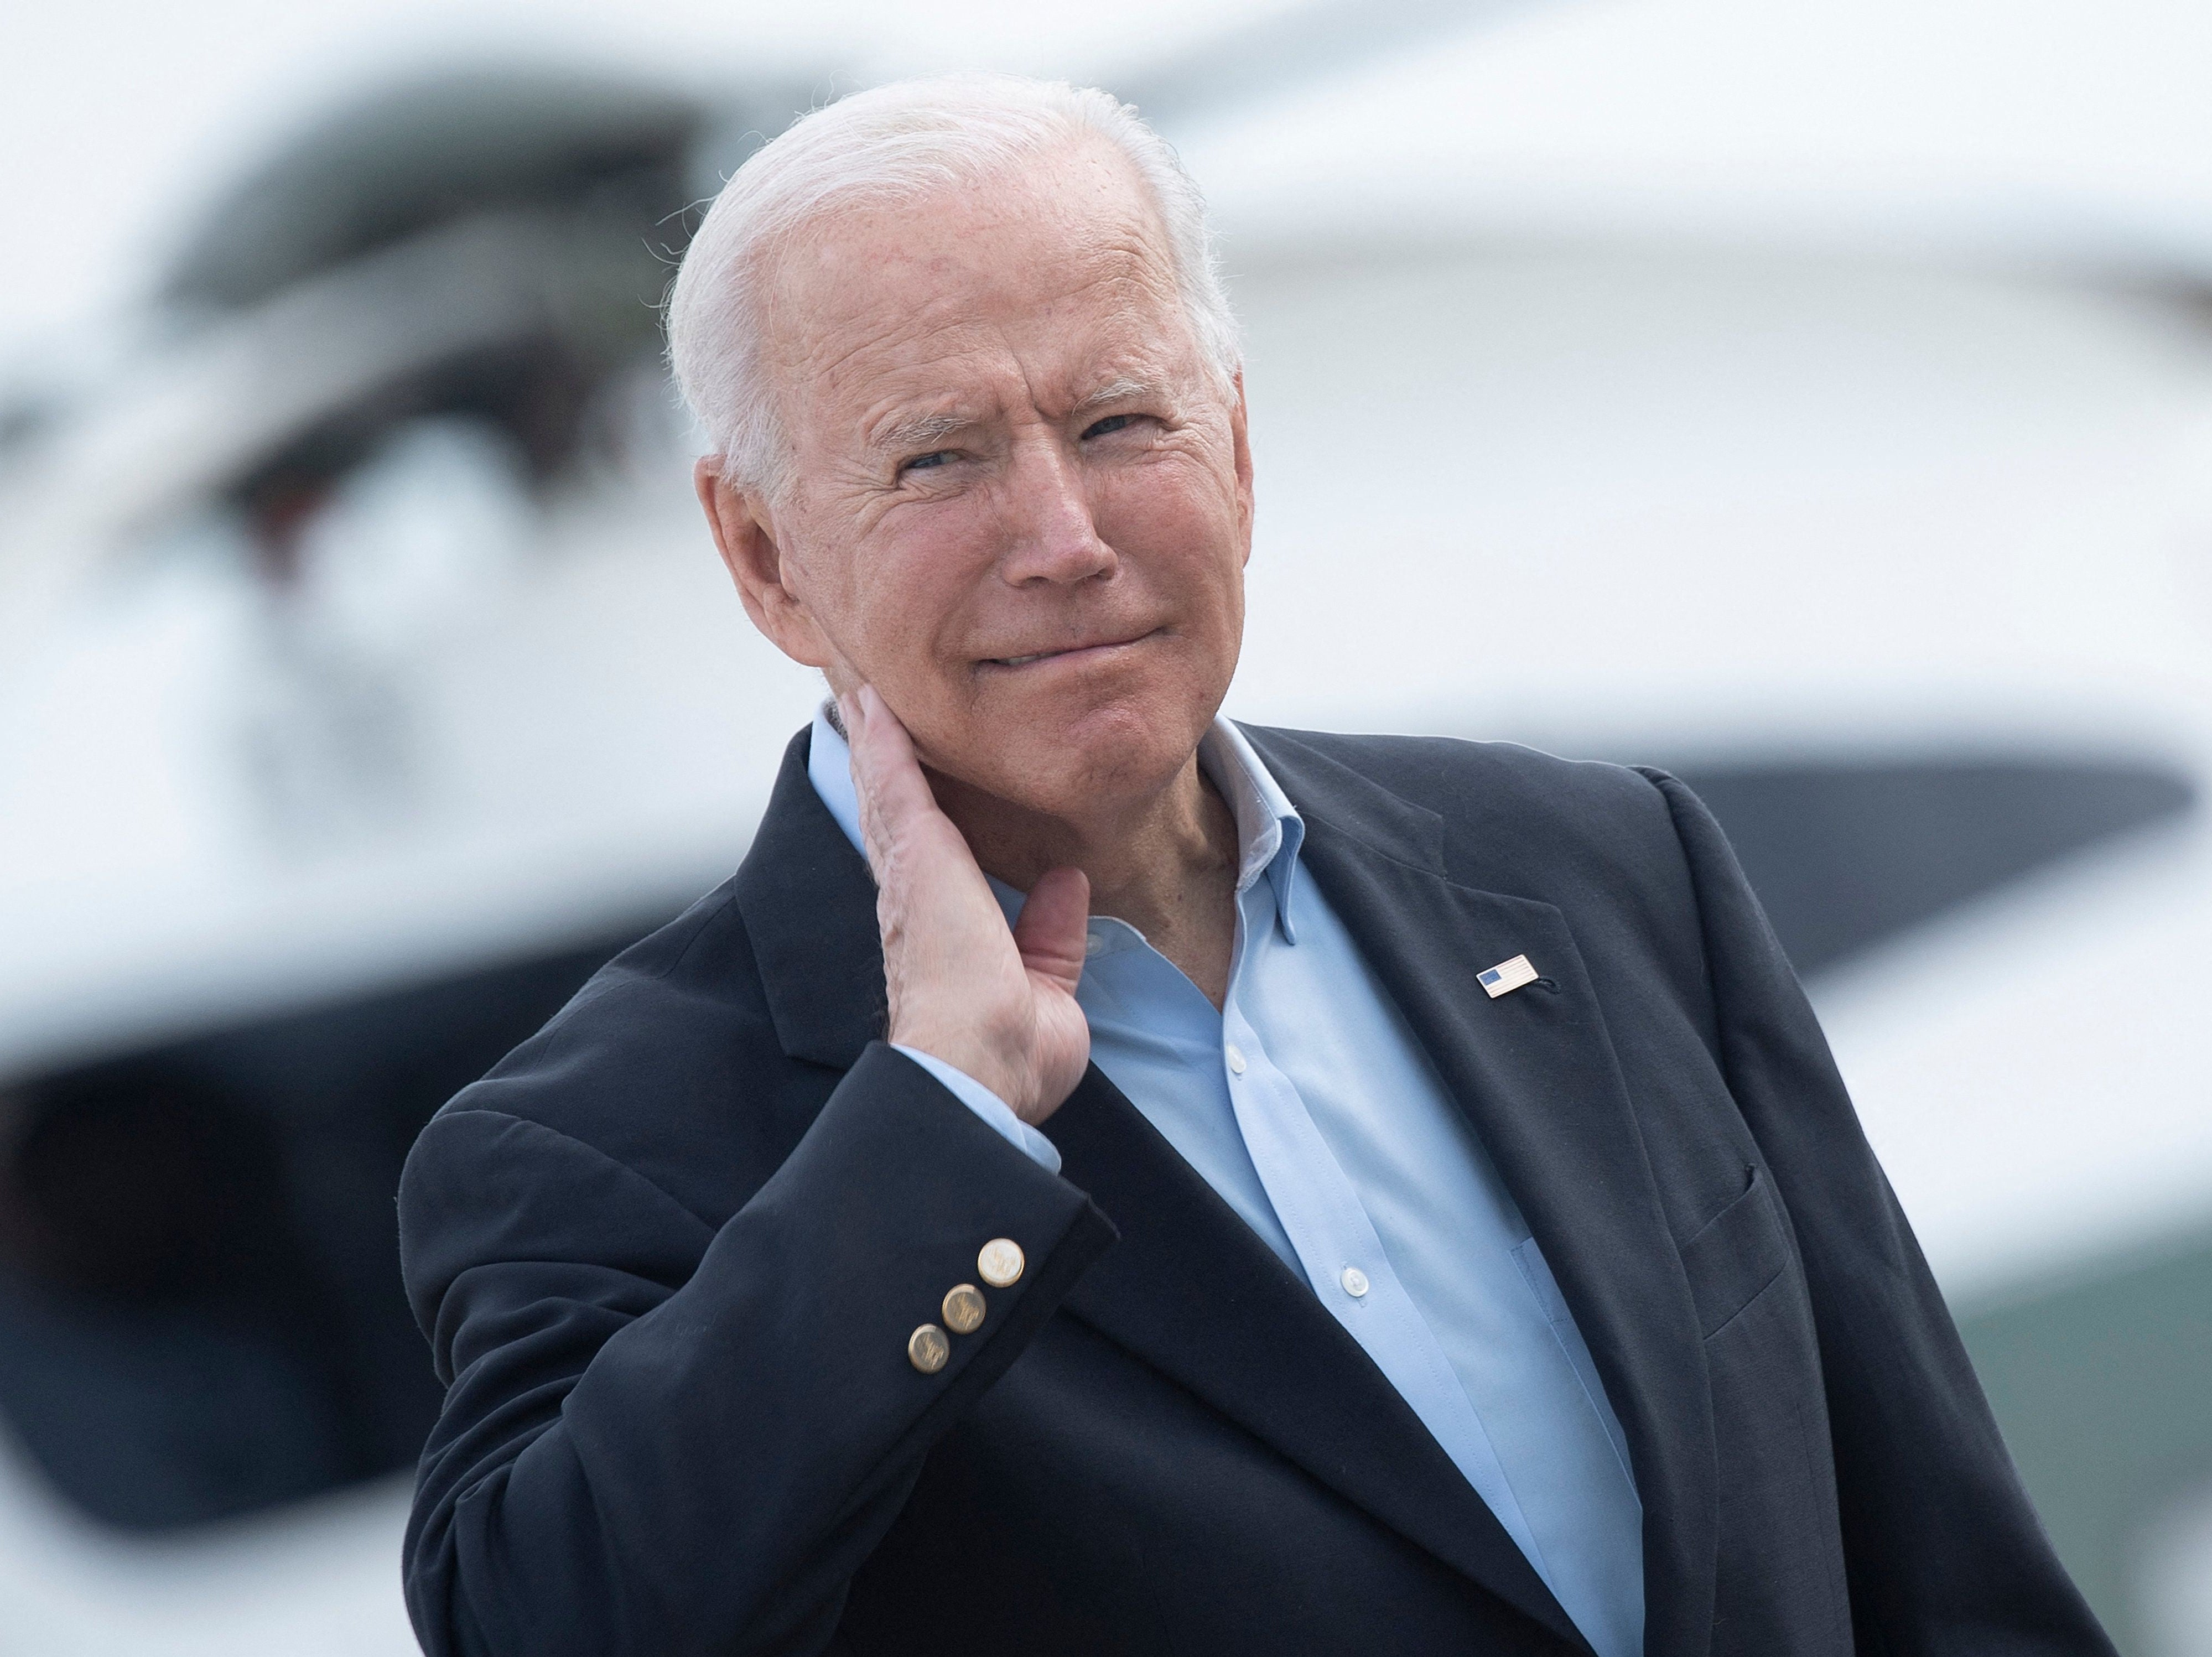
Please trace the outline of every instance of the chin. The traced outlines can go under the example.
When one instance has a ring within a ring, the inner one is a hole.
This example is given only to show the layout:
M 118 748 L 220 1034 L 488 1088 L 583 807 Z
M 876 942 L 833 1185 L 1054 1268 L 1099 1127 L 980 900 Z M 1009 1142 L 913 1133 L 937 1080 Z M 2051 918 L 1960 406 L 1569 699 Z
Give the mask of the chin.
M 1095 808 L 1106 798 L 1142 798 L 1164 790 L 1182 770 L 1211 720 L 1211 712 L 1183 700 L 1149 701 L 1143 702 L 1117 702 L 1066 716 L 1037 709 L 1038 718 L 1012 721 L 1000 728 L 1022 733 L 988 757 L 1003 786 L 993 791 L 1035 810 L 1061 816 Z

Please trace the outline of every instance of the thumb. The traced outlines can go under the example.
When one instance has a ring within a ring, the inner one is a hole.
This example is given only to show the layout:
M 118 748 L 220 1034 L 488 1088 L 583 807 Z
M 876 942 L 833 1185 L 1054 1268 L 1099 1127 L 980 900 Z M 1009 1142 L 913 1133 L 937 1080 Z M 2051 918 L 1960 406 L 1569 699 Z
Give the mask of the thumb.
M 1013 928 L 1013 938 L 1026 968 L 1055 982 L 1072 996 L 1079 982 L 1085 958 L 1089 891 L 1088 878 L 1080 869 L 1064 867 L 1048 871 L 1033 886 Z

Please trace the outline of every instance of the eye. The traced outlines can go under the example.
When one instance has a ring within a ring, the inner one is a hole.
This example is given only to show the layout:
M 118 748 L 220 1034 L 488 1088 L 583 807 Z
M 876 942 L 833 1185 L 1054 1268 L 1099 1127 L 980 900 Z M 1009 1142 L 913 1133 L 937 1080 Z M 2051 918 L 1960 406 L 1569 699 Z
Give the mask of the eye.
M 1133 414 L 1118 414 L 1105 417 L 1093 423 L 1082 433 L 1082 439 L 1087 440 L 1112 434 L 1134 424 L 1141 416 Z
M 904 461 L 899 469 L 902 475 L 912 470 L 931 469 L 940 467 L 949 463 L 954 457 L 954 452 L 939 450 L 923 454 Z

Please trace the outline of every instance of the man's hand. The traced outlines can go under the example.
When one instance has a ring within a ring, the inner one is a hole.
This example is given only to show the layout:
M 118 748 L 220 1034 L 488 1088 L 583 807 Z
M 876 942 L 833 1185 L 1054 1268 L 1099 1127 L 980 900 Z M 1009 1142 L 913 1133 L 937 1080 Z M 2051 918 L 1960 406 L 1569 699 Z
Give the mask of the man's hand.
M 1064 1101 L 1084 1073 L 1090 1051 L 1088 1024 L 1074 997 L 1084 962 L 1089 890 L 1087 877 L 1077 868 L 1054 869 L 1037 882 L 1012 931 L 963 835 L 938 806 L 905 730 L 870 685 L 838 701 L 849 740 L 864 841 L 876 878 L 890 1011 L 889 1040 L 942 1059 L 992 1089 L 1026 1123 L 1041 1125 Z

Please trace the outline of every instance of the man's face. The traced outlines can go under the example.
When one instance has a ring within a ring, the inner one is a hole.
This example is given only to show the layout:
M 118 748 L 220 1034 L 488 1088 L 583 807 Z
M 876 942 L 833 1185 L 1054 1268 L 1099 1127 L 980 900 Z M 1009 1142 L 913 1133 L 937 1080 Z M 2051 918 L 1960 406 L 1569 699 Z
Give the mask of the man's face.
M 867 681 L 908 727 L 926 764 L 988 793 L 1056 816 L 1078 816 L 1157 792 L 1179 773 L 1225 695 L 1240 646 L 1252 495 L 1241 388 L 1225 391 L 1210 378 L 1179 296 L 1164 234 L 1125 161 L 1094 145 L 1033 167 L 1024 178 L 836 216 L 783 259 L 769 296 L 768 353 L 789 446 L 787 483 L 775 501 L 743 500 L 756 543 L 750 581 L 729 531 L 730 492 L 702 485 L 753 617 L 788 654 L 824 670 L 840 694 Z

